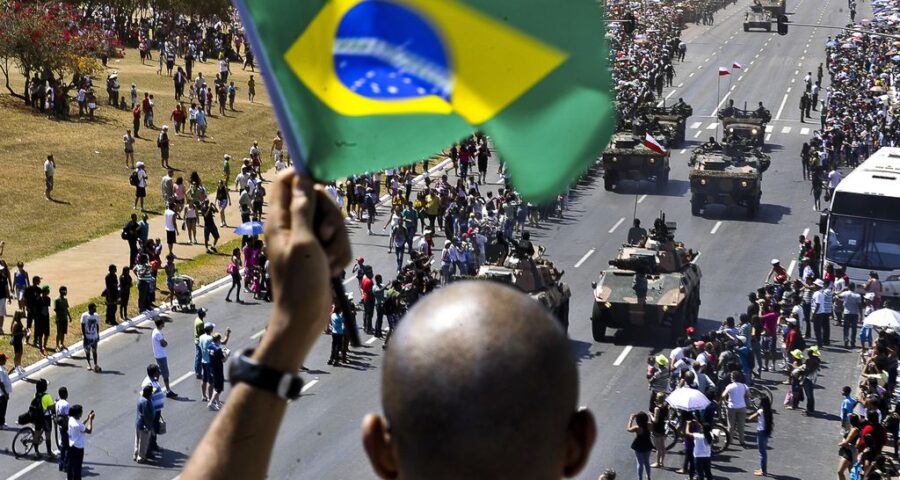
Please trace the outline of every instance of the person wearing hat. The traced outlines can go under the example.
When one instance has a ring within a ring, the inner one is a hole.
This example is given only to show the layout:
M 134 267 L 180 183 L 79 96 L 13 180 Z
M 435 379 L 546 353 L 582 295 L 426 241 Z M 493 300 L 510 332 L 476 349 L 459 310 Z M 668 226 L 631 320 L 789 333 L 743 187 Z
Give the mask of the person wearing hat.
M 826 286 L 822 279 L 816 279 L 813 283 L 815 290 L 811 299 L 811 311 L 813 314 L 813 327 L 816 343 L 820 348 L 824 345 L 830 344 L 830 319 L 832 312 L 832 290 Z
M 365 265 L 365 261 L 364 257 L 357 257 L 356 261 L 351 270 L 355 275 L 358 283 L 358 287 L 361 288 L 362 284 L 362 280 L 368 267 Z
M 160 133 L 157 139 L 157 146 L 160 151 L 161 160 L 161 164 L 162 168 L 166 169 L 170 168 L 169 163 L 169 154 L 170 142 L 168 134 L 168 125 L 163 125 L 161 129 Z
M 671 373 L 669 367 L 669 360 L 664 354 L 660 354 L 653 358 L 654 362 L 652 374 L 648 376 L 648 387 L 651 393 L 649 404 L 649 408 L 652 409 L 656 395 L 658 392 L 667 393 L 670 391 L 670 387 Z
M 135 188 L 135 198 L 133 207 L 133 211 L 138 208 L 138 203 L 140 203 L 140 208 L 142 212 L 145 210 L 144 203 L 144 199 L 146 196 L 146 190 L 148 175 L 146 171 L 144 162 L 139 161 L 135 163 L 135 169 L 131 176 L 130 181 Z
M 772 281 L 778 285 L 784 285 L 788 281 L 789 277 L 786 271 L 778 259 L 772 259 L 770 263 L 771 263 L 771 268 L 766 278 L 766 283 Z

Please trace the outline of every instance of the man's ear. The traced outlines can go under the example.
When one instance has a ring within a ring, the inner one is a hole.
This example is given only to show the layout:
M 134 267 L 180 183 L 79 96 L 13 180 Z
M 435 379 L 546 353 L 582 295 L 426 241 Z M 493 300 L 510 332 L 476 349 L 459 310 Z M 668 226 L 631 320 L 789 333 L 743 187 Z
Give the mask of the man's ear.
M 396 479 L 399 474 L 391 440 L 391 435 L 386 421 L 382 416 L 374 414 L 369 414 L 364 417 L 362 425 L 362 439 L 363 445 L 372 467 L 375 472 L 380 478 L 387 479 Z
M 567 434 L 565 463 L 563 473 L 564 476 L 568 478 L 576 476 L 584 467 L 587 463 L 594 443 L 597 435 L 595 420 L 593 415 L 588 409 L 581 409 L 574 413 L 570 420 Z

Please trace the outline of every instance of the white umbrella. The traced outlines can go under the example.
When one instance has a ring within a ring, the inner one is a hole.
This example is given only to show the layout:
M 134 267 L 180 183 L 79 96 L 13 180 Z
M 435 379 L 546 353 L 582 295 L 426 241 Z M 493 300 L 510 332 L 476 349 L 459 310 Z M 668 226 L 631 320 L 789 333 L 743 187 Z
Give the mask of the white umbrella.
M 709 405 L 710 401 L 703 393 L 695 389 L 686 387 L 682 387 L 676 389 L 667 396 L 666 402 L 674 408 L 681 410 L 690 411 L 703 410 Z
M 900 329 L 900 313 L 894 310 L 887 308 L 883 308 L 873 312 L 865 318 L 864 325 L 871 325 L 877 327 Z

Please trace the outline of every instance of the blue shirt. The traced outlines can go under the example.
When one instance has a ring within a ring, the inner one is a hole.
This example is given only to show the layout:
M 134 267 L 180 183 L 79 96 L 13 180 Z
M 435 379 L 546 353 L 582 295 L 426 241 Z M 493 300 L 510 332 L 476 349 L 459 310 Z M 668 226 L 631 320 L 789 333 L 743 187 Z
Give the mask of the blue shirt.
M 136 429 L 142 429 L 149 428 L 152 426 L 152 422 L 155 415 L 155 410 L 152 401 L 140 396 L 137 406 L 136 415 Z M 151 423 L 147 424 L 144 420 L 149 420 Z
M 151 385 L 153 388 L 153 392 L 151 398 L 151 400 L 154 411 L 160 411 L 164 408 L 166 395 L 158 381 L 151 380 L 149 377 L 145 377 L 144 381 L 142 383 L 141 388 L 147 385 Z
M 749 349 L 747 346 L 743 346 L 736 349 L 741 365 L 742 370 L 746 371 L 750 371 L 749 356 Z
M 858 403 L 858 401 L 846 395 L 842 401 L 841 406 L 841 420 L 842 424 L 846 424 L 848 422 L 848 418 L 849 414 L 851 414 Z
M 198 345 L 200 349 L 201 357 L 201 362 L 205 364 L 210 364 L 210 355 L 209 349 L 212 342 L 212 336 L 204 333 L 204 334 L 200 336 L 198 341 Z
M 343 335 L 344 331 L 343 320 L 342 316 L 338 313 L 333 313 L 330 320 L 331 324 L 331 329 L 333 333 L 339 335 Z

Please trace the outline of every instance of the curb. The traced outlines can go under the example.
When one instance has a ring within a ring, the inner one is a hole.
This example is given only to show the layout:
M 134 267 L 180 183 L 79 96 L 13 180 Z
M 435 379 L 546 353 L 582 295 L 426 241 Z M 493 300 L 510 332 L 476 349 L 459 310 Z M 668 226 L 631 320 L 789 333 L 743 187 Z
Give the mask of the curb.
M 55 366 L 61 361 L 67 359 L 84 350 L 83 341 L 79 341 L 65 350 L 54 354 L 26 367 L 24 376 L 17 373 L 10 375 L 11 382 L 15 383 L 28 377 L 50 366 Z M 98 342 L 102 342 L 115 334 L 140 325 L 170 311 L 170 304 L 162 304 L 157 308 L 143 313 L 115 326 L 111 326 L 100 332 Z M 199 297 L 225 285 L 230 281 L 230 277 L 226 276 L 192 291 L 192 297 Z
M 17 373 L 10 375 L 11 383 L 16 383 L 48 367 L 57 365 L 60 361 L 70 358 L 75 354 L 84 351 L 83 341 L 79 341 L 65 350 L 54 354 L 26 367 L 24 376 Z M 111 326 L 100 332 L 98 343 L 110 338 L 115 334 L 135 327 L 170 311 L 170 304 L 161 304 L 158 308 L 148 311 L 115 326 Z M 204 295 L 227 284 L 231 280 L 231 276 L 225 276 L 199 288 L 192 292 L 192 299 Z M 427 171 L 428 176 L 439 171 L 446 170 L 447 165 L 451 163 L 450 158 L 445 159 Z M 414 178 L 413 183 L 417 184 L 425 180 L 426 173 L 423 173 Z M 381 197 L 377 205 L 381 206 L 390 199 L 390 193 Z

